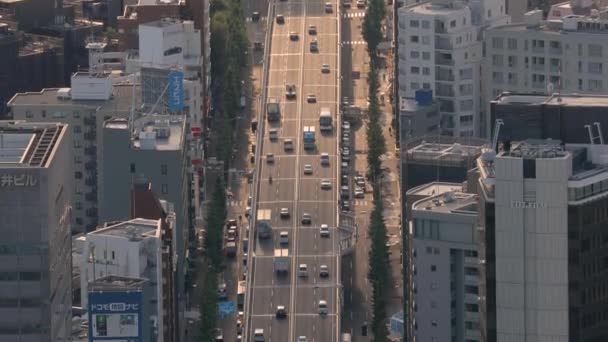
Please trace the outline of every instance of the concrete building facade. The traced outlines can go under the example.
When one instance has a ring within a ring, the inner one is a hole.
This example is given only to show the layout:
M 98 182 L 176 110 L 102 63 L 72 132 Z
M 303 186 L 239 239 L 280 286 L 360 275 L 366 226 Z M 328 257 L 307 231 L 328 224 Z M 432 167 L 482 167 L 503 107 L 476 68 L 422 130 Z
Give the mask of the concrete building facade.
M 97 174 L 97 152 L 98 140 L 101 135 L 104 120 L 113 117 L 129 117 L 133 102 L 138 103 L 138 99 L 133 100 L 133 94 L 138 95 L 132 84 L 113 85 L 108 74 L 75 73 L 72 78 L 72 88 L 54 88 L 44 89 L 40 92 L 18 93 L 8 103 L 14 119 L 43 122 L 60 122 L 68 124 L 72 132 L 70 145 L 72 150 L 73 160 L 71 173 L 72 177 L 74 211 L 72 216 L 73 220 L 73 232 L 86 232 L 94 229 L 98 223 Z
M 408 227 L 409 257 L 408 271 L 409 304 L 406 316 L 408 324 L 406 341 L 442 341 L 471 342 L 480 340 L 479 323 L 478 294 L 479 278 L 476 228 L 477 214 L 477 195 L 452 190 L 459 184 L 432 183 L 411 190 L 414 197 L 421 192 L 429 193 L 428 189 L 439 190 L 413 203 L 407 223 Z
M 0 212 L 2 232 L 0 243 L 0 340 L 5 342 L 69 341 L 71 334 L 72 304 L 71 281 L 71 248 L 72 182 L 71 171 L 72 158 L 70 144 L 70 126 L 58 123 L 0 121 Z
M 482 134 L 488 136 L 493 122 L 489 121 L 490 101 L 505 91 L 543 95 L 552 94 L 556 92 L 590 94 L 605 94 L 608 89 L 608 67 L 604 67 L 608 49 L 608 12 L 604 10 L 593 12 L 590 6 L 587 10 L 588 15 L 577 15 L 561 16 L 549 21 L 544 21 L 542 11 L 538 10 L 526 13 L 524 22 L 501 26 L 487 30 L 485 37 L 485 49 L 486 53 L 483 65 L 483 79 L 482 84 L 484 91 L 482 99 L 483 112 Z
M 398 41 L 399 97 L 414 98 L 416 89 L 431 89 L 440 106 L 441 124 L 441 133 L 445 135 L 460 136 L 473 136 L 479 124 L 479 97 L 480 93 L 479 80 L 480 65 L 482 56 L 482 45 L 478 38 L 478 27 L 474 26 L 472 20 L 471 9 L 467 6 L 454 3 L 445 3 L 437 1 L 408 7 L 403 7 L 398 10 Z
M 537 140 L 508 145 L 498 155 L 487 150 L 478 161 L 480 204 L 479 209 L 481 275 L 480 302 L 482 341 L 546 340 L 576 342 L 604 341 L 608 336 L 608 317 L 604 309 L 607 303 L 604 289 L 608 283 L 601 260 L 608 260 L 604 227 L 608 221 L 608 201 L 605 196 L 608 189 L 607 161 L 604 156 L 608 151 L 605 145 L 562 145 L 558 142 Z

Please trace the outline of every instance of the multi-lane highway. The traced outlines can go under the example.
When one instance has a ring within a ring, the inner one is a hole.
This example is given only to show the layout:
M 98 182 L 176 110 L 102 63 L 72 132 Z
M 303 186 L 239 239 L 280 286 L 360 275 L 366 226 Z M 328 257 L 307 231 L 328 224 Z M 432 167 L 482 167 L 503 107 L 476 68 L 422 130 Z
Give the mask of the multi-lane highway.
M 255 329 L 263 329 L 265 341 L 296 342 L 302 335 L 310 342 L 338 342 L 340 337 L 340 263 L 337 189 L 340 185 L 337 178 L 339 166 L 338 139 L 339 128 L 338 105 L 339 68 L 338 61 L 338 2 L 332 0 L 332 11 L 326 11 L 325 0 L 291 0 L 287 1 L 271 1 L 269 24 L 271 35 L 268 44 L 267 75 L 262 95 L 265 99 L 273 97 L 280 100 L 280 122 L 268 123 L 264 114 L 258 137 L 257 185 L 252 216 L 260 209 L 271 209 L 272 239 L 259 240 L 253 228 L 251 235 L 253 241 L 248 282 L 249 286 L 246 305 L 247 325 L 246 341 L 253 341 Z M 288 232 L 289 268 L 287 275 L 277 275 L 274 271 L 274 250 L 279 247 L 279 232 Z M 333 117 L 333 131 L 321 134 L 319 127 L 320 107 L 330 107 Z M 316 149 L 304 150 L 302 135 L 304 128 L 310 126 L 316 127 Z M 285 97 L 286 84 L 295 84 L 296 96 L 293 100 Z M 287 318 L 276 319 L 277 306 L 285 306 Z M 329 166 L 321 166 L 320 154 L 324 152 L 330 154 Z M 322 300 L 327 302 L 329 313 L 324 315 L 319 314 L 319 304 Z M 308 277 L 299 277 L 298 269 L 301 264 L 307 264 Z M 293 151 L 284 151 L 284 139 L 292 139 L 294 146 Z M 331 229 L 328 237 L 322 237 L 319 230 L 323 223 Z M 269 129 L 278 129 L 278 140 L 270 140 Z M 331 181 L 331 189 L 321 190 L 322 179 Z M 326 266 L 330 274 L 326 277 L 319 277 L 322 264 Z M 310 52 L 310 43 L 315 38 L 318 43 L 318 51 Z M 303 214 L 311 215 L 311 224 L 302 224 Z M 283 207 L 289 210 L 289 218 L 281 218 L 280 211 Z M 276 14 L 284 15 L 284 23 L 276 23 Z M 312 174 L 304 174 L 305 165 L 312 165 Z M 306 99 L 309 94 L 316 96 L 316 102 L 311 103 Z M 322 64 L 329 64 L 329 73 L 322 72 Z M 316 34 L 309 34 L 310 24 L 316 27 Z M 290 39 L 290 33 L 296 33 L 299 39 Z M 274 162 L 268 162 L 268 153 L 273 155 Z

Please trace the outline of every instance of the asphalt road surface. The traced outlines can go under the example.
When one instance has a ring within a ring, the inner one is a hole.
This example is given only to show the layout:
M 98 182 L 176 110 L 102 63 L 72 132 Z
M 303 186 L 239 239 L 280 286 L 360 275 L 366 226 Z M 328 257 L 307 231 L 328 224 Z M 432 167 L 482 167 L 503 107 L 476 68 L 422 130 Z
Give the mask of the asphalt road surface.
M 280 99 L 281 121 L 264 125 L 261 159 L 257 161 L 259 186 L 256 209 L 271 209 L 272 215 L 273 239 L 256 240 L 251 258 L 252 270 L 250 285 L 248 337 L 252 342 L 254 329 L 263 329 L 266 342 L 296 342 L 300 336 L 306 336 L 308 342 L 339 342 L 340 277 L 338 273 L 340 258 L 337 225 L 337 190 L 339 183 L 337 176 L 339 161 L 337 140 L 338 80 L 338 2 L 332 0 L 332 12 L 325 13 L 325 0 L 272 1 L 273 15 L 282 14 L 285 18 L 284 25 L 273 22 L 266 96 Z M 278 234 L 283 231 L 289 232 L 289 274 L 280 277 L 274 273 L 274 249 L 279 247 Z M 333 115 L 334 131 L 321 134 L 319 127 L 319 112 L 321 107 L 329 107 Z M 302 138 L 304 126 L 314 126 L 316 130 L 316 150 L 304 151 Z M 295 99 L 287 100 L 285 94 L 285 84 L 295 84 L 297 94 Z M 287 317 L 283 319 L 275 318 L 276 308 L 279 304 L 286 307 Z M 320 316 L 318 304 L 321 299 L 327 301 L 329 314 Z M 321 166 L 319 154 L 326 151 L 330 156 L 330 166 Z M 308 277 L 300 278 L 297 271 L 299 264 L 308 264 Z M 283 143 L 285 139 L 293 139 L 294 147 L 292 152 L 284 152 Z M 329 237 L 320 237 L 320 224 L 326 224 L 331 228 Z M 279 140 L 270 141 L 268 134 L 269 128 L 278 128 Z M 300 223 L 303 213 L 311 214 L 312 224 L 306 225 Z M 318 276 L 321 264 L 329 268 L 329 276 L 325 278 Z M 318 42 L 318 52 L 311 52 L 308 46 L 314 37 Z M 281 208 L 288 208 L 291 217 L 282 220 L 279 214 Z M 320 185 L 324 178 L 331 182 L 331 190 L 321 190 Z M 303 169 L 307 163 L 313 166 L 313 174 L 305 176 Z M 307 103 L 307 94 L 316 95 L 316 103 Z M 308 34 L 309 25 L 316 25 L 317 35 Z M 321 73 L 322 64 L 330 65 L 330 73 Z M 274 163 L 267 163 L 267 153 L 274 154 Z M 298 40 L 290 40 L 290 31 L 298 34 Z

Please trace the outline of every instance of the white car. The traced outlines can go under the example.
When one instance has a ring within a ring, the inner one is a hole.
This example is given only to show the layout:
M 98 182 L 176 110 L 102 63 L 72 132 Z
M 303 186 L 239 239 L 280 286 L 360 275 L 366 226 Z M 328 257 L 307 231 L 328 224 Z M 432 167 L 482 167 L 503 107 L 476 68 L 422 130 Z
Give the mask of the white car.
M 305 164 L 303 170 L 303 171 L 305 175 L 309 175 L 313 173 L 313 168 L 311 164 Z
M 327 13 L 331 13 L 333 10 L 332 4 L 330 2 L 326 2 L 325 5 L 325 12 Z
M 304 278 L 308 276 L 307 268 L 307 264 L 300 264 L 299 266 L 298 275 L 299 277 Z
M 329 166 L 330 163 L 329 158 L 329 154 L 325 152 L 323 152 L 322 154 L 321 152 L 320 159 L 321 165 L 325 166 Z
M 307 97 L 307 102 L 310 103 L 316 103 L 317 99 L 316 100 L 316 95 L 312 94 L 308 94 Z
M 329 64 L 322 64 L 321 68 L 321 72 L 324 73 L 328 73 L 330 72 L 330 68 Z
M 325 278 L 329 276 L 329 269 L 327 265 L 322 265 L 321 264 L 319 273 L 320 277 Z
M 290 216 L 289 209 L 287 208 L 281 208 L 280 213 L 280 217 L 283 218 L 288 218 Z
M 331 188 L 331 181 L 328 179 L 323 179 L 321 182 L 321 189 L 326 190 L 330 190 Z
M 306 336 L 299 336 L 298 338 L 298 342 L 308 342 L 308 340 Z
M 365 197 L 365 193 L 364 193 L 363 189 L 359 188 L 356 188 L 354 192 L 354 197 L 357 198 L 363 198 Z
M 318 308 L 320 316 L 321 315 L 327 315 L 329 311 L 327 303 L 325 300 L 320 300 L 318 304 Z
M 327 224 L 322 224 L 320 228 L 320 236 L 323 237 L 328 237 L 330 236 L 330 232 L 329 228 Z
M 279 237 L 279 241 L 280 245 L 288 245 L 289 241 L 289 235 L 287 231 L 281 231 Z

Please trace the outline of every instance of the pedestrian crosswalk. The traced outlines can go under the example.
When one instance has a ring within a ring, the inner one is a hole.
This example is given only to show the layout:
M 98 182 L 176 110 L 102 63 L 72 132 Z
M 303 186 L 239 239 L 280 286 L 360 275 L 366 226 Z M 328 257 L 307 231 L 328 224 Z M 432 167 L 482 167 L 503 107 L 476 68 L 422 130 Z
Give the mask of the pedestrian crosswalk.
M 366 206 L 368 205 L 368 201 L 366 200 L 354 200 L 353 202 L 355 206 Z
M 349 18 L 360 18 L 365 17 L 365 12 L 361 11 L 362 12 L 349 12 L 344 14 L 344 17 Z
M 346 41 L 342 42 L 342 45 L 363 45 L 367 43 L 363 40 L 358 40 L 360 41 Z
M 227 202 L 227 206 L 232 207 L 240 207 L 244 206 L 244 202 L 243 201 L 239 201 L 229 200 Z

